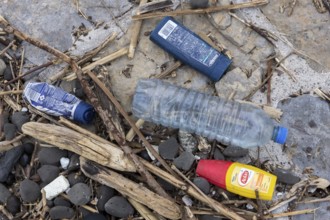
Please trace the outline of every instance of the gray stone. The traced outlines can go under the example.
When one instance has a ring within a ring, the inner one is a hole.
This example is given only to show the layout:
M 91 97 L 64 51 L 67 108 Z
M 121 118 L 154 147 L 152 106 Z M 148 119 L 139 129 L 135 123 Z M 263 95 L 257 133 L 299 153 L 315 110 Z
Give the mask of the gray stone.
M 227 98 L 233 93 L 235 99 L 242 99 L 248 95 L 253 90 L 258 86 L 261 80 L 261 72 L 259 69 L 253 72 L 251 76 L 248 78 L 246 73 L 242 71 L 242 69 L 238 67 L 226 73 L 221 80 L 216 83 L 215 85 L 218 96 L 222 97 Z
M 198 142 L 195 137 L 191 134 L 181 130 L 179 130 L 178 137 L 180 144 L 183 148 L 185 151 L 194 152 L 197 150 Z
M 216 160 L 224 160 L 225 158 L 221 151 L 219 150 L 221 149 L 216 148 L 214 152 L 213 158 Z
M 28 179 L 25 179 L 25 180 L 21 182 L 20 187 L 20 193 L 21 197 L 24 202 L 34 202 L 39 199 L 41 195 L 40 188 L 38 184 Z
M 277 176 L 277 181 L 281 182 L 286 184 L 293 185 L 299 182 L 300 180 L 300 178 L 293 174 L 291 171 L 279 168 L 276 168 L 273 173 L 273 174 Z
M 30 117 L 27 112 L 23 112 L 22 111 L 18 112 L 14 112 L 11 117 L 11 120 L 13 124 L 15 124 L 19 131 L 22 131 L 21 128 L 23 124 L 30 121 Z
M 5 139 L 7 140 L 11 140 L 16 136 L 17 130 L 16 126 L 14 124 L 10 123 L 5 123 L 4 125 L 3 132 L 4 130 Z
M 44 165 L 59 165 L 60 163 L 60 159 L 63 157 L 67 157 L 67 152 L 66 150 L 62 150 L 56 147 L 50 147 L 52 148 L 45 147 L 40 150 L 38 154 L 38 158 L 41 164 Z
M 77 154 L 73 154 L 70 158 L 70 162 L 68 168 L 70 170 L 75 170 L 75 169 L 79 168 L 80 164 L 80 160 L 79 157 L 81 157 Z
M 0 183 L 0 201 L 2 204 L 6 203 L 7 200 L 11 194 L 9 190 L 8 191 L 7 187 Z
M 159 152 L 160 156 L 161 156 L 165 159 L 173 160 L 178 154 L 179 152 L 179 145 L 175 137 L 171 137 L 171 138 L 163 142 L 159 145 Z
M 63 206 L 55 206 L 49 210 L 49 214 L 52 220 L 53 219 L 70 219 L 74 217 L 75 213 L 73 209 L 69 207 Z
M 21 202 L 19 198 L 14 195 L 10 196 L 7 200 L 6 205 L 7 210 L 13 215 L 16 215 L 19 211 L 20 213 L 21 207 Z
M 7 66 L 4 71 L 3 74 L 3 76 L 4 80 L 9 81 L 13 79 L 13 76 L 10 66 Z
M 105 209 L 107 213 L 115 217 L 122 218 L 126 218 L 133 215 L 134 213 L 134 209 L 130 204 L 124 197 L 119 196 L 115 196 L 108 200 L 108 201 L 105 205 Z
M 208 194 L 210 191 L 210 185 L 208 181 L 204 178 L 200 177 L 195 177 L 197 178 L 194 178 L 193 182 L 203 193 Z
M 6 66 L 5 62 L 1 59 L 0 60 L 0 75 L 3 75 L 6 68 Z
M 209 3 L 209 0 L 190 0 L 189 3 L 190 1 L 190 5 L 192 9 L 203 8 L 207 8 Z
M 69 190 L 68 195 L 69 199 L 73 204 L 78 205 L 84 205 L 88 203 L 91 199 L 91 190 L 89 186 L 87 184 L 83 183 L 77 183 Z
M 87 215 L 82 219 L 85 220 L 107 220 L 107 219 L 104 215 L 96 213 L 92 213 Z
M 8 151 L 1 155 L 0 156 L 0 182 L 5 182 L 7 179 L 9 174 L 19 159 L 23 152 L 23 148 L 20 146 L 18 146 Z
M 192 166 L 195 160 L 195 159 L 194 155 L 190 152 L 182 152 L 180 156 L 176 158 L 175 158 L 173 162 L 176 167 L 185 171 L 189 171 Z
M 330 179 L 330 161 L 328 157 L 330 154 L 329 142 L 330 142 L 329 132 L 330 128 L 330 118 L 329 103 L 319 98 L 308 95 L 303 95 L 301 96 L 281 101 L 278 106 L 283 112 L 281 121 L 281 125 L 287 127 L 289 132 L 286 144 L 287 146 L 287 153 L 292 159 L 292 161 L 299 169 L 304 170 L 305 167 L 310 167 L 314 170 L 313 174 L 326 179 Z
M 98 211 L 105 211 L 105 204 L 108 200 L 114 196 L 115 192 L 116 191 L 112 188 L 104 185 L 101 185 L 97 190 L 97 196 L 98 200 L 97 203 L 97 207 Z
M 55 179 L 56 178 L 57 178 L 60 172 L 59 168 L 57 166 L 49 165 L 42 165 L 41 168 L 38 169 L 37 172 L 40 177 L 41 180 L 45 183 L 49 183 Z
M 28 154 L 29 155 L 31 155 L 33 153 L 34 149 L 34 144 L 30 143 L 25 143 L 21 146 L 23 146 L 24 152 Z
M 68 176 L 68 180 L 70 184 L 70 186 L 73 186 L 78 183 L 84 183 L 86 181 L 86 177 L 82 174 L 81 173 L 77 173 L 73 172 L 74 173 L 70 173 Z
M 315 212 L 315 214 L 308 214 L 302 215 L 292 216 L 292 220 L 312 220 L 310 219 L 323 220 L 330 219 L 329 204 L 328 202 L 322 202 L 320 203 L 304 204 L 300 204 L 295 208 L 298 210 L 312 209 L 316 209 Z
M 173 185 L 169 183 L 165 180 L 161 178 L 156 178 L 157 181 L 161 186 L 164 190 L 169 191 L 174 191 L 176 189 Z
M 230 147 L 226 147 L 223 152 L 224 156 L 231 157 L 243 157 L 247 155 L 248 155 L 249 151 L 248 149 L 243 148 L 239 147 L 235 147 L 229 146 Z
M 53 201 L 55 206 L 60 206 L 71 207 L 72 204 L 67 200 L 60 197 L 58 197 L 53 200 L 55 201 Z

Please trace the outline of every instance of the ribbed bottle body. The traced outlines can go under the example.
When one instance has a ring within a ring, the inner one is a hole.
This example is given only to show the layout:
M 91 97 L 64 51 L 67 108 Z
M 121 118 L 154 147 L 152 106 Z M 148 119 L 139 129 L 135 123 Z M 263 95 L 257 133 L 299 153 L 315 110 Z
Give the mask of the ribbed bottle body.
M 140 80 L 137 86 L 132 105 L 132 112 L 136 117 L 168 127 L 177 128 L 206 137 L 211 140 L 216 140 L 226 145 L 243 147 L 246 148 L 259 146 L 263 145 L 272 139 L 274 124 L 272 120 L 260 109 L 248 104 L 243 104 L 235 101 L 231 101 L 192 90 L 185 89 L 157 79 L 149 79 L 147 80 Z

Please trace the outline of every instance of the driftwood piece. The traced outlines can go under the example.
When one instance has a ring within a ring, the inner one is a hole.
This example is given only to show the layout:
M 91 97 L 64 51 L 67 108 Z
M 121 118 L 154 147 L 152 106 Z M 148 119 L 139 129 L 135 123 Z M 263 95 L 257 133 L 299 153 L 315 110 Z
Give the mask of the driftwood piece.
M 127 54 L 128 52 L 128 48 L 123 48 L 119 50 L 100 59 L 82 68 L 82 70 L 84 73 L 91 70 L 97 66 L 99 65 L 103 65 L 116 59 L 122 56 Z M 63 78 L 63 80 L 71 81 L 77 78 L 76 73 L 71 73 Z
M 160 12 L 150 13 L 139 15 L 132 16 L 132 20 L 146 19 L 158 17 L 171 16 L 175 16 L 191 14 L 199 14 L 216 12 L 226 10 L 230 10 L 237 9 L 254 7 L 261 6 L 267 4 L 268 4 L 268 0 L 255 0 L 255 1 L 243 3 L 233 4 L 221 6 L 205 8 L 206 9 L 190 9 L 180 10 L 168 12 Z
M 122 171 L 126 171 L 135 172 L 136 170 L 134 165 L 124 154 L 122 150 L 118 148 L 118 146 L 114 145 L 109 142 L 106 144 L 95 139 L 92 139 L 86 135 L 79 133 L 68 128 L 55 125 L 33 122 L 29 122 L 22 125 L 22 130 L 24 134 L 31 136 L 37 139 L 58 147 L 72 151 L 89 159 L 97 162 L 105 166 Z
M 151 191 L 145 187 L 138 184 L 111 170 L 107 168 L 101 166 L 93 162 L 89 161 L 82 157 L 80 158 L 81 169 L 86 176 L 102 184 L 106 185 L 115 189 L 122 194 L 131 198 L 155 211 L 161 215 L 167 218 L 172 219 L 181 219 L 181 211 L 179 206 L 174 202 L 155 193 Z
M 143 14 L 148 12 L 157 10 L 166 8 L 172 6 L 173 6 L 173 2 L 170 0 L 158 0 L 160 1 L 155 1 L 147 3 L 142 5 L 140 4 L 138 13 L 137 13 L 138 15 Z
M 135 51 L 137 45 L 138 39 L 140 32 L 142 24 L 142 20 L 138 20 L 140 21 L 134 21 L 131 33 L 131 39 L 128 52 L 128 57 L 132 59 L 134 57 Z M 139 5 L 142 6 L 148 2 L 148 0 L 141 0 Z

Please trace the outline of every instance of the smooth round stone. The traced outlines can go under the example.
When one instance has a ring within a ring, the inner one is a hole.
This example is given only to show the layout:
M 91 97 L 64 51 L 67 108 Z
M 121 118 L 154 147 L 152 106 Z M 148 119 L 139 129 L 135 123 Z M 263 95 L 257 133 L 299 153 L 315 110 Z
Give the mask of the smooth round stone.
M 60 163 L 60 159 L 63 157 L 67 157 L 67 152 L 66 150 L 62 150 L 56 147 L 52 147 L 48 148 L 44 147 L 46 148 L 42 148 L 38 154 L 38 158 L 41 164 L 44 165 L 59 165 Z
M 13 195 L 8 198 L 6 203 L 6 207 L 9 212 L 14 215 L 18 213 L 19 212 L 20 212 L 21 203 L 19 198 Z
M 73 204 L 78 205 L 83 205 L 87 204 L 90 200 L 91 198 L 91 190 L 89 186 L 87 184 L 83 183 L 77 183 L 69 190 L 68 195 L 69 199 Z
M 20 187 L 20 193 L 21 197 L 24 202 L 34 202 L 39 199 L 41 195 L 40 188 L 38 184 L 30 180 L 26 179 L 25 180 L 21 182 Z
M 12 140 L 16 135 L 17 129 L 15 125 L 11 123 L 5 123 L 4 126 L 3 130 L 4 130 L 5 139 L 8 140 Z
M 19 112 L 14 112 L 11 117 L 11 120 L 13 124 L 17 127 L 19 131 L 23 131 L 21 129 L 22 125 L 30 121 L 30 117 L 28 113 L 27 112 L 23 112 L 21 111 Z
M 105 211 L 105 204 L 110 198 L 114 196 L 115 192 L 116 191 L 112 188 L 105 185 L 101 185 L 97 190 L 97 196 L 98 200 L 97 203 L 97 207 L 99 211 Z
M 68 179 L 70 186 L 73 186 L 78 183 L 84 183 L 86 179 L 86 178 L 83 174 L 75 173 L 71 173 L 68 175 Z
M 63 206 L 53 206 L 55 207 L 51 208 L 49 212 L 51 219 L 55 220 L 56 219 L 70 219 L 74 217 L 75 213 L 73 209 L 69 207 Z
M 54 202 L 54 206 L 63 206 L 70 207 L 72 206 L 70 202 L 68 200 L 58 197 L 56 198 L 55 198 L 53 202 Z
M 1 203 L 5 203 L 7 200 L 11 195 L 11 193 L 10 192 L 6 186 L 0 183 L 0 201 Z
M 126 218 L 134 214 L 134 209 L 131 205 L 124 197 L 120 196 L 113 196 L 105 205 L 105 211 L 109 214 L 115 217 L 122 218 Z
M 82 219 L 85 220 L 107 220 L 105 216 L 101 214 L 96 213 L 92 213 L 87 215 Z
M 210 191 L 210 186 L 209 182 L 205 179 L 201 177 L 198 177 L 194 178 L 193 182 L 203 193 L 208 194 Z
M 45 165 L 41 166 L 37 171 L 38 175 L 39 175 L 41 180 L 46 183 L 50 183 L 52 181 L 56 178 L 57 178 L 60 172 L 59 168 L 57 166 L 49 165 Z

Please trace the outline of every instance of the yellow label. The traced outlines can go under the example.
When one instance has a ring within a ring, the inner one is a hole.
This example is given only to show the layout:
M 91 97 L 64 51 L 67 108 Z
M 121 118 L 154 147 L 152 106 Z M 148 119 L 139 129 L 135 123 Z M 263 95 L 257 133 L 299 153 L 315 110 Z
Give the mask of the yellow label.
M 238 166 L 236 166 L 233 170 L 232 174 L 231 183 L 233 185 L 239 187 L 243 187 L 250 190 L 254 191 L 257 190 L 260 192 L 267 193 L 269 190 L 270 185 L 272 180 L 270 176 L 264 174 L 253 170 Z

